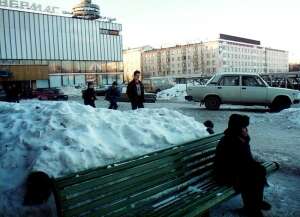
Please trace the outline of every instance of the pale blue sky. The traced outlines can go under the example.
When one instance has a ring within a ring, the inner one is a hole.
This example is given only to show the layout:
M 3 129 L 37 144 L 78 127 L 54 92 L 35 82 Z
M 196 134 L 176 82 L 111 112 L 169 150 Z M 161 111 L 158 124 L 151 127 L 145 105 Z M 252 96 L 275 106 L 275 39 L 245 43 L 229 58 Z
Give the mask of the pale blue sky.
M 290 59 L 300 61 L 300 0 L 93 0 L 93 2 L 100 5 L 102 15 L 117 18 L 117 22 L 123 24 L 124 47 L 135 47 L 145 45 L 151 45 L 157 47 L 164 45 L 187 42 L 191 42 L 216 38 L 219 33 L 226 33 L 261 40 L 264 46 L 282 49 L 290 50 Z M 64 9 L 71 9 L 73 5 L 81 0 L 28 0 L 32 2 L 40 2 L 45 5 L 54 5 L 59 6 Z

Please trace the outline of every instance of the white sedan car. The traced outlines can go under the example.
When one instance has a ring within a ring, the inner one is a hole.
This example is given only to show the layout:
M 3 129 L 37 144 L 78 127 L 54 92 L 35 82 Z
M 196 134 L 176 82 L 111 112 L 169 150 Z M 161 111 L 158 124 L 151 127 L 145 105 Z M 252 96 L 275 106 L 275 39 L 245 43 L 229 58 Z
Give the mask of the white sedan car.
M 197 102 L 201 102 L 201 104 L 205 104 L 206 108 L 212 110 L 218 110 L 221 104 L 248 105 L 258 105 L 267 106 L 274 111 L 280 111 L 300 102 L 299 96 L 300 91 L 282 88 L 277 88 L 271 87 L 257 74 L 246 73 L 240 74 L 221 73 L 216 75 L 208 81 L 206 85 L 202 86 L 189 86 L 187 89 L 187 96 Z

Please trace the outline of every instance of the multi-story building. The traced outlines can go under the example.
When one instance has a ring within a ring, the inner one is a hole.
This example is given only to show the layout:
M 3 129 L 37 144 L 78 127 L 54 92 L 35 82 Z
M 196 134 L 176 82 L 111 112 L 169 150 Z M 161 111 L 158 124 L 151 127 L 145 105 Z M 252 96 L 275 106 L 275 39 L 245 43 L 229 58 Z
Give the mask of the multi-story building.
M 124 78 L 127 82 L 128 81 L 132 80 L 133 76 L 133 72 L 137 70 L 142 71 L 142 62 L 141 57 L 142 59 L 142 53 L 149 50 L 152 50 L 153 48 L 149 46 L 146 46 L 142 47 L 135 48 L 123 50 L 124 73 Z
M 227 35 L 220 34 L 220 38 L 214 41 L 204 42 L 194 44 L 180 45 L 173 47 L 149 50 L 149 51 L 142 52 L 142 58 L 141 62 L 142 66 L 142 71 L 145 77 L 159 76 L 200 75 L 208 76 L 218 72 L 234 72 L 239 73 L 243 72 L 266 73 L 283 73 L 288 72 L 288 52 L 281 50 L 262 47 L 260 41 Z
M 123 81 L 122 47 L 121 24 L 107 21 L 100 19 L 99 6 L 92 4 L 90 0 L 82 2 L 73 8 L 73 16 L 62 16 L 35 12 L 26 10 L 7 8 L 0 8 L 0 83 L 15 83 L 33 87 L 57 87 L 71 85 L 79 85 L 84 84 L 88 81 L 93 81 L 99 84 L 109 84 L 116 80 Z

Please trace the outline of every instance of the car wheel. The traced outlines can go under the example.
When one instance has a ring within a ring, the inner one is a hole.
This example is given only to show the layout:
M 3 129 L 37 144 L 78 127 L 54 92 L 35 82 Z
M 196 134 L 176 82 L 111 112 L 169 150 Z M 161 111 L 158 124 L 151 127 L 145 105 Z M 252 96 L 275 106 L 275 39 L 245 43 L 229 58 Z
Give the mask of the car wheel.
M 288 98 L 284 97 L 277 97 L 269 107 L 272 113 L 273 112 L 279 112 L 283 110 L 287 109 L 291 107 L 291 102 Z
M 210 96 L 206 98 L 205 101 L 205 107 L 210 110 L 218 110 L 220 108 L 221 102 L 220 98 L 216 96 Z

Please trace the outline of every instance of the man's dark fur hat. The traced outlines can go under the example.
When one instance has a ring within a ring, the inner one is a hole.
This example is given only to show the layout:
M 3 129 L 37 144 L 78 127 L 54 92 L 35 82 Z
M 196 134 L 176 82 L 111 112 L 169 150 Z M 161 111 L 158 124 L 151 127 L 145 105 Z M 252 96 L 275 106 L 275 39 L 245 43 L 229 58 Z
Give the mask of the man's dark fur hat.
M 231 114 L 228 125 L 228 129 L 231 129 L 240 130 L 240 129 L 248 127 L 250 122 L 250 118 L 249 117 L 245 115 L 233 114 L 232 116 Z

